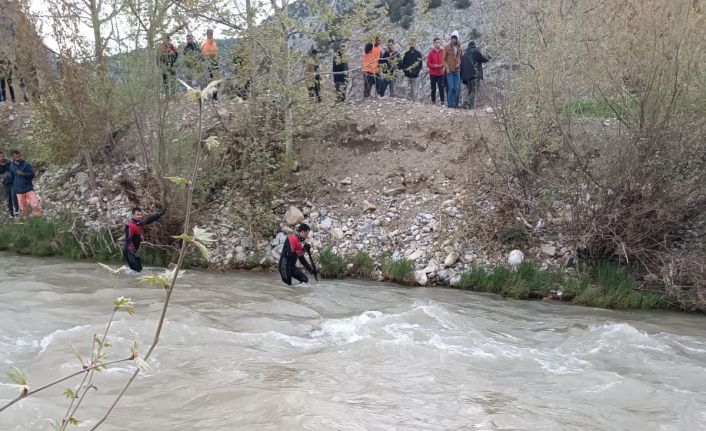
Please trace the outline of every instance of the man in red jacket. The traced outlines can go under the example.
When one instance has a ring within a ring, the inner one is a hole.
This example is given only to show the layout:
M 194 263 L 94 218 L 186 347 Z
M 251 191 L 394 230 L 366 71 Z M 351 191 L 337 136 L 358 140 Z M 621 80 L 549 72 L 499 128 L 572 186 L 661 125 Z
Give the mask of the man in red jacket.
M 311 228 L 306 224 L 302 223 L 294 234 L 289 235 L 282 250 L 279 262 L 279 271 L 283 282 L 288 285 L 292 285 L 292 277 L 302 283 L 307 283 L 308 279 L 304 273 L 296 267 L 296 261 L 299 260 L 309 273 L 316 276 L 317 271 L 309 263 L 304 256 L 305 252 L 310 252 L 310 245 L 305 243 Z
M 445 100 L 444 91 L 444 50 L 441 46 L 440 38 L 435 38 L 433 42 L 433 47 L 429 52 L 427 56 L 427 67 L 428 67 L 431 84 L 431 97 L 432 103 L 436 103 L 436 89 L 438 86 L 441 104 L 444 105 Z

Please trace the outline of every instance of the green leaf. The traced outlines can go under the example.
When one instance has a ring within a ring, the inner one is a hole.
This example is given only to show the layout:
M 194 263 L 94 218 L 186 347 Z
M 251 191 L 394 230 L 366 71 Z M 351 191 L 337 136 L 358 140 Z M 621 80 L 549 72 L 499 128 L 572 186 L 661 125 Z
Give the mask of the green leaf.
M 23 371 L 16 367 L 12 367 L 11 371 L 7 372 L 7 374 L 14 383 L 19 384 L 17 385 L 27 386 L 27 377 L 26 375 Z
M 206 148 L 210 151 L 214 150 L 220 146 L 220 142 L 218 140 L 215 136 L 210 136 L 212 137 L 207 138 L 205 142 Z
M 214 234 L 206 229 L 195 226 L 193 229 L 193 239 L 204 244 L 210 244 L 215 242 Z
M 149 371 L 150 369 L 150 367 L 148 363 L 141 358 L 141 357 L 138 356 L 134 358 L 136 364 L 141 370 L 145 371 Z
M 81 362 L 82 366 L 85 364 L 83 358 L 74 346 L 70 344 L 70 346 L 69 346 L 71 351 L 78 359 Z
M 77 425 L 81 422 L 79 420 L 74 417 L 70 417 L 72 418 L 69 418 L 69 424 L 73 425 Z
M 168 287 L 169 283 L 167 279 L 160 275 L 147 275 L 139 278 L 139 282 L 142 284 L 155 285 L 160 285 L 164 287 Z
M 181 233 L 183 234 L 176 236 L 172 236 L 173 238 L 182 240 L 185 242 L 190 242 L 194 240 L 194 237 L 191 236 L 185 233 Z
M 199 251 L 205 259 L 210 261 L 210 253 L 206 246 L 200 242 L 194 242 L 195 246 L 197 247 Z
M 173 176 L 171 177 L 164 177 L 164 178 L 169 180 L 174 184 L 178 186 L 183 186 L 188 184 L 189 180 L 185 178 L 177 176 Z
M 116 310 L 121 311 L 126 311 L 129 315 L 133 315 L 135 312 L 135 302 L 130 298 L 126 298 L 122 296 L 113 301 L 114 306 Z
M 76 397 L 76 394 L 74 390 L 70 388 L 67 388 L 64 392 L 63 394 L 66 398 L 71 399 Z

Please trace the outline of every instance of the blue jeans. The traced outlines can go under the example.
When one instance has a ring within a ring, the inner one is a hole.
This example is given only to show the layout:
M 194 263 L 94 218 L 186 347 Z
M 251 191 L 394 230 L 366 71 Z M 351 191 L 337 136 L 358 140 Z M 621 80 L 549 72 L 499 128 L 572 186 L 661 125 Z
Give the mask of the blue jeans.
M 460 76 L 460 72 L 451 72 L 446 74 L 447 81 L 448 85 L 447 90 L 447 100 L 449 108 L 453 108 L 457 107 L 458 102 L 459 98 Z

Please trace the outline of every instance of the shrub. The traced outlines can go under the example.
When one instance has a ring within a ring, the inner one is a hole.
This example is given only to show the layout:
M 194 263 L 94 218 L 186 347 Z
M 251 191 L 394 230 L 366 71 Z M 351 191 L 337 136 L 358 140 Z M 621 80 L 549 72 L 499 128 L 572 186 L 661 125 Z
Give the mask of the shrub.
M 465 9 L 471 6 L 471 0 L 454 0 L 454 7 L 457 9 Z
M 352 277 L 365 280 L 371 280 L 373 277 L 374 262 L 371 256 L 365 251 L 361 250 L 351 256 L 349 259 L 352 266 L 349 273 Z
M 401 284 L 410 285 L 414 283 L 414 275 L 413 277 L 414 266 L 412 262 L 406 259 L 394 260 L 389 254 L 381 256 L 381 269 L 384 277 L 389 280 Z
M 318 256 L 319 264 L 320 264 L 319 273 L 323 278 L 336 279 L 345 277 L 347 264 L 345 257 L 335 252 L 329 247 L 325 247 L 319 252 Z
M 442 0 L 430 0 L 428 5 L 428 9 L 434 9 L 440 7 L 442 4 Z

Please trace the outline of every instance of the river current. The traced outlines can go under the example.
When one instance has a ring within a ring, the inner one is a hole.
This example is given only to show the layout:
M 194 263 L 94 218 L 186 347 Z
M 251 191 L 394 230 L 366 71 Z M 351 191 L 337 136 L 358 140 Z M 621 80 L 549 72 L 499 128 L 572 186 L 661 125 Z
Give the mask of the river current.
M 505 300 L 495 296 L 438 288 L 410 288 L 354 281 L 326 281 L 304 288 L 283 286 L 276 274 L 187 272 L 174 293 L 163 335 L 146 371 L 140 375 L 101 430 L 633 430 L 687 431 L 706 430 L 706 317 L 676 313 L 608 311 L 553 303 Z M 114 294 L 112 278 L 96 264 L 24 257 L 2 253 L 0 275 L 0 405 L 18 393 L 5 374 L 14 365 L 27 373 L 32 388 L 80 368 L 69 346 L 87 356 L 94 333 L 101 334 L 110 313 Z M 165 292 L 159 287 L 139 285 L 134 277 L 122 276 L 116 293 L 136 300 L 136 315 L 119 314 L 109 335 L 111 359 L 126 356 L 134 339 L 143 347 L 150 343 Z M 63 384 L 21 401 L 0 414 L 0 430 L 52 430 L 49 421 L 62 418 L 68 404 L 62 393 L 70 384 Z M 112 401 L 134 366 L 121 364 L 96 376 L 97 391 L 90 394 L 78 414 L 79 429 L 88 429 Z

